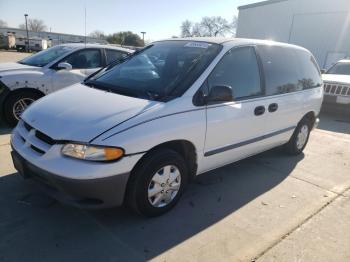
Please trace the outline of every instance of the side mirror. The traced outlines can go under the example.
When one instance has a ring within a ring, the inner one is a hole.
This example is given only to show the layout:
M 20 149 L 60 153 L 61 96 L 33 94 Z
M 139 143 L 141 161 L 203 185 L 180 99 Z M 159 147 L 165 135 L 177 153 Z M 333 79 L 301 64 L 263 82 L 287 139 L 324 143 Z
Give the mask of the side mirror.
M 321 74 L 325 74 L 326 72 L 326 70 L 324 69 L 319 70 L 321 71 Z
M 63 70 L 61 69 L 66 70 L 72 70 L 72 65 L 66 62 L 62 62 L 58 64 L 57 67 L 58 70 Z
M 232 88 L 233 87 L 224 85 L 222 86 L 213 86 L 210 91 L 208 97 L 207 95 L 206 101 L 207 103 L 214 102 L 228 102 L 233 101 Z

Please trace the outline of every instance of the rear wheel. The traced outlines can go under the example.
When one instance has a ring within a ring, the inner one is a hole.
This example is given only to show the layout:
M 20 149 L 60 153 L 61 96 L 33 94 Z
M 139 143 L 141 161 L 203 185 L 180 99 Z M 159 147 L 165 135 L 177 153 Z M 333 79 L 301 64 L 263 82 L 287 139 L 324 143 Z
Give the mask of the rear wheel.
M 39 94 L 31 91 L 25 90 L 23 91 L 16 92 L 14 93 L 9 95 L 4 104 L 4 116 L 7 123 L 11 126 L 15 126 L 19 120 L 21 115 L 29 105 L 33 103 L 33 102 L 41 97 L 43 97 Z
M 312 123 L 306 118 L 304 118 L 298 125 L 295 130 L 290 140 L 286 145 L 287 152 L 293 155 L 297 155 L 299 154 L 303 151 L 307 144 L 311 130 Z
M 127 204 L 133 211 L 146 216 L 157 216 L 165 213 L 175 206 L 183 192 L 188 180 L 188 172 L 186 164 L 183 158 L 175 151 L 167 149 L 159 149 L 145 158 L 132 173 L 132 176 L 128 186 L 127 195 Z

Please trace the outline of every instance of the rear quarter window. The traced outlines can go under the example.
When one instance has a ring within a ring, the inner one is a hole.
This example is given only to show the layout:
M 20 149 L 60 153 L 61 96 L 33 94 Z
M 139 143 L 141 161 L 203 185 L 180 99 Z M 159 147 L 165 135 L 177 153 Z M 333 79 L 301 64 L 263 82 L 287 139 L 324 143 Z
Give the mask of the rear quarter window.
M 127 53 L 117 50 L 109 49 L 105 49 L 106 53 L 107 63 L 107 65 L 115 61 L 125 58 L 127 55 Z
M 315 60 L 309 52 L 302 50 L 278 46 L 258 46 L 258 51 L 262 61 L 265 78 L 266 95 L 275 95 L 299 91 L 319 86 L 322 82 L 319 69 Z

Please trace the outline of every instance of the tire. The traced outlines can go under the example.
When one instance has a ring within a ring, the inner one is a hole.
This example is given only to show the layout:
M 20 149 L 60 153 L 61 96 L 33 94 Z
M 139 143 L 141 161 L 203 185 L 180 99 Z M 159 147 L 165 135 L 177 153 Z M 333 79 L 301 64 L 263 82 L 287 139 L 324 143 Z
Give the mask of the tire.
M 293 135 L 289 141 L 285 146 L 286 149 L 289 154 L 294 155 L 298 155 L 302 153 L 308 142 L 308 141 L 312 126 L 312 124 L 310 120 L 306 118 L 303 118 L 299 123 L 294 131 Z
M 4 116 L 5 120 L 9 125 L 13 127 L 17 124 L 19 119 L 17 114 L 15 114 L 16 108 L 22 107 L 24 109 L 21 113 L 33 102 L 43 96 L 38 93 L 36 93 L 32 91 L 26 90 L 22 90 L 24 91 L 19 91 L 11 94 L 10 92 L 9 96 L 6 99 L 4 103 Z M 24 102 L 22 103 L 22 105 L 20 101 Z
M 167 149 L 160 149 L 151 153 L 136 166 L 135 170 L 132 171 L 126 194 L 126 205 L 133 211 L 144 216 L 151 217 L 162 215 L 167 212 L 175 206 L 179 200 L 188 182 L 188 171 L 187 166 L 183 157 L 173 150 Z M 168 172 L 164 171 L 169 169 L 171 174 L 171 179 L 166 180 Z M 152 190 L 156 192 L 161 191 L 154 196 L 150 197 L 149 192 L 152 194 Z M 177 170 L 179 173 L 180 179 L 178 178 L 172 182 L 177 173 Z M 177 193 L 175 193 L 174 187 L 179 187 Z M 162 178 L 161 183 L 154 182 L 154 179 L 158 181 Z M 158 200 L 163 197 L 167 200 L 158 201 Z M 174 189 L 169 189 L 171 184 Z

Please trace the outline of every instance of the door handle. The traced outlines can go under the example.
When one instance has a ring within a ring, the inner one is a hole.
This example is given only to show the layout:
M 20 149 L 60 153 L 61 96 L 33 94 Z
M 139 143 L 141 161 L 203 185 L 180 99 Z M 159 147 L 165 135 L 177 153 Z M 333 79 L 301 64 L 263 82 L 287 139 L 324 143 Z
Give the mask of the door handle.
M 277 103 L 273 103 L 269 105 L 268 110 L 269 112 L 273 112 L 277 111 L 278 107 L 278 104 Z
M 265 113 L 265 107 L 263 106 L 257 106 L 254 111 L 254 114 L 257 116 L 261 115 Z

